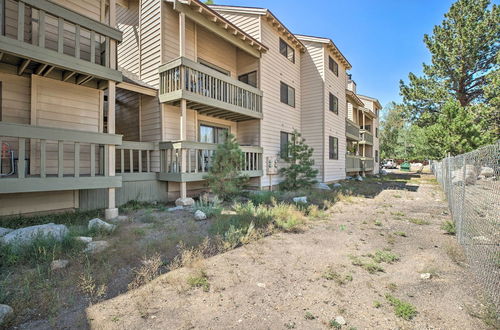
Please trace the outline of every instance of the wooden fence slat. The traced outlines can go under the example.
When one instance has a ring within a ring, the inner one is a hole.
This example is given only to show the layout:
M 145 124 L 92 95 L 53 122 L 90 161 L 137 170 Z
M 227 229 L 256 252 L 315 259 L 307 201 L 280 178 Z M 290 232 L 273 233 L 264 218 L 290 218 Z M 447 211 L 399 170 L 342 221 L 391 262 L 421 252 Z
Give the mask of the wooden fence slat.
M 80 144 L 79 142 L 75 142 L 74 145 L 74 177 L 77 178 L 80 176 Z
M 18 174 L 18 178 L 25 178 L 25 163 L 26 149 L 25 151 L 26 145 L 26 139 L 24 138 L 20 138 L 18 139 L 19 147 L 18 164 L 17 168 Z
M 39 27 L 38 36 L 38 46 L 42 48 L 45 48 L 45 33 L 46 29 L 45 16 L 45 11 L 41 10 L 39 12 L 39 24 L 38 29 Z
M 91 176 L 92 177 L 94 177 L 96 172 L 95 165 L 95 145 L 96 144 L 92 143 L 90 145 L 90 164 L 91 172 L 90 170 Z
M 58 53 L 61 53 L 61 55 L 64 51 L 64 19 L 60 17 L 58 19 Z
M 45 178 L 46 176 L 46 141 L 47 140 L 44 139 L 40 140 L 40 176 L 41 178 Z
M 18 1 L 18 14 L 17 29 L 18 27 L 17 34 L 17 40 L 22 41 L 24 41 L 24 34 L 25 14 L 25 5 L 22 1 Z

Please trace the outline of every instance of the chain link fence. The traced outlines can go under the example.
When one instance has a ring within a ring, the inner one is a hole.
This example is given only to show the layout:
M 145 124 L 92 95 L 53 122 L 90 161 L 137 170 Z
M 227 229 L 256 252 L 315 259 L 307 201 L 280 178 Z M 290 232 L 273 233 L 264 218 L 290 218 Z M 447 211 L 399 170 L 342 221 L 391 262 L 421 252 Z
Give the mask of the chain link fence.
M 457 240 L 464 249 L 468 265 L 477 276 L 498 311 L 500 311 L 500 140 L 495 144 L 486 146 L 471 152 L 453 157 L 446 158 L 439 162 L 432 162 L 431 168 L 446 195 L 456 229 Z

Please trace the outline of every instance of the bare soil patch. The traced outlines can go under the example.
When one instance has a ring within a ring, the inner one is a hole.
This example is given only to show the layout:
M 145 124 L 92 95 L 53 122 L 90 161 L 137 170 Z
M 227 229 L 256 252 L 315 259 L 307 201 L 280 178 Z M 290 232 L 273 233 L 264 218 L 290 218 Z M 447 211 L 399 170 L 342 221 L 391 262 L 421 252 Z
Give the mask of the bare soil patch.
M 90 306 L 86 312 L 88 325 L 94 329 L 191 329 L 195 328 L 224 329 L 236 328 L 247 329 L 321 329 L 342 327 L 342 329 L 485 329 L 494 327 L 494 323 L 487 324 L 477 316 L 485 315 L 476 280 L 463 262 L 463 256 L 453 236 L 447 235 L 441 228 L 442 223 L 450 218 L 446 202 L 433 177 L 429 175 L 400 174 L 393 176 L 348 183 L 354 196 L 334 205 L 329 211 L 327 219 L 310 224 L 306 231 L 299 233 L 279 233 L 168 273 L 139 288 Z M 340 316 L 346 320 L 346 326 L 333 321 Z M 430 279 L 421 279 L 423 273 L 432 274 Z

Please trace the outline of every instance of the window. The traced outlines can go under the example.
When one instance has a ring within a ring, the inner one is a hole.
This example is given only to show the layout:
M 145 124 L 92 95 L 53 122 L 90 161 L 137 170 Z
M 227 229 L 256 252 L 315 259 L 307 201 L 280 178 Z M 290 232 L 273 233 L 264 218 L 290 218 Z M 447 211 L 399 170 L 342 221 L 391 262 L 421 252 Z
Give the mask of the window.
M 280 53 L 293 63 L 295 63 L 295 52 L 293 48 L 287 44 L 284 40 L 280 38 L 280 42 L 279 47 Z
M 230 72 L 229 71 L 222 68 L 216 65 L 204 60 L 200 59 L 198 59 L 198 62 L 203 65 L 221 73 L 225 75 L 230 76 Z
M 291 134 L 286 132 L 282 132 L 284 131 L 280 132 L 280 156 L 283 160 L 284 159 L 288 158 L 289 154 L 289 151 L 288 146 L 291 140 Z
M 379 127 L 375 128 L 375 137 L 379 138 L 378 137 L 378 128 Z
M 379 162 L 378 157 L 378 150 L 375 150 L 375 162 Z
M 226 139 L 229 132 L 228 128 L 227 128 L 212 126 L 204 124 L 200 124 L 199 131 L 199 142 L 212 143 L 219 144 L 223 143 Z
M 257 87 L 257 71 L 253 71 L 239 76 L 238 79 L 240 81 L 250 85 L 254 87 Z
M 293 107 L 295 107 L 295 89 L 286 84 L 282 82 L 281 81 L 280 90 L 280 101 Z
M 329 110 L 333 112 L 338 115 L 338 98 L 334 95 L 331 93 L 329 93 Z
M 338 160 L 338 138 L 329 136 L 329 159 L 334 160 Z
M 338 63 L 331 57 L 329 57 L 329 68 L 337 77 L 338 75 Z

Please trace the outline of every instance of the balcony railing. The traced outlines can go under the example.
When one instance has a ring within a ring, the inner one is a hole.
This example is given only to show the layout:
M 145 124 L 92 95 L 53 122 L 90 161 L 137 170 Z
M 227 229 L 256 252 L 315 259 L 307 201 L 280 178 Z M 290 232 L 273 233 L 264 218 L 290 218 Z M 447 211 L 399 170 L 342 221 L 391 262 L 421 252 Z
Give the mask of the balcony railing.
M 350 139 L 358 141 L 360 140 L 360 129 L 358 125 L 352 121 L 350 119 L 346 118 L 346 136 Z
M 159 96 L 160 102 L 173 103 L 177 102 L 182 99 L 186 99 L 189 107 L 198 111 L 203 114 L 237 121 L 258 118 L 262 118 L 262 91 L 247 84 L 239 81 L 208 67 L 185 58 L 181 57 L 163 65 L 159 68 L 160 80 L 160 87 Z
M 203 180 L 212 165 L 212 160 L 217 149 L 217 144 L 205 143 L 186 141 L 176 141 L 174 142 L 160 142 L 160 149 L 161 168 L 160 170 L 159 179 L 163 181 L 186 182 Z M 253 146 L 240 146 L 243 153 L 241 169 L 241 173 L 251 177 L 263 176 L 262 163 L 262 148 Z
M 373 135 L 369 132 L 365 130 L 362 130 L 360 131 L 361 135 L 361 139 L 360 143 L 363 143 L 373 145 Z
M 116 135 L 64 129 L 16 124 L 0 122 L 0 193 L 10 193 L 104 188 L 120 187 L 122 182 L 120 177 L 108 176 L 107 170 L 109 159 L 108 146 L 121 144 L 121 135 Z
M 346 155 L 346 172 L 357 172 L 362 170 L 361 163 L 361 158 L 360 156 L 350 155 Z
M 123 141 L 121 145 L 116 147 L 116 175 L 122 176 L 124 182 L 127 181 L 135 181 L 156 180 L 160 169 L 159 148 L 159 143 L 155 142 L 145 142 Z
M 374 159 L 369 157 L 365 157 L 361 158 L 361 166 L 363 171 L 370 171 L 374 169 Z
M 93 78 L 118 81 L 122 81 L 122 74 L 118 71 L 110 68 L 111 57 L 110 40 L 122 41 L 122 34 L 119 30 L 46 0 L 0 0 L 0 52 L 22 60 L 18 70 L 21 73 L 28 68 L 39 74 L 49 73 L 54 67 L 65 71 L 64 80 L 76 74 L 75 80 L 80 83 Z M 8 60 L 4 58 L 5 61 L 14 63 L 14 60 Z

